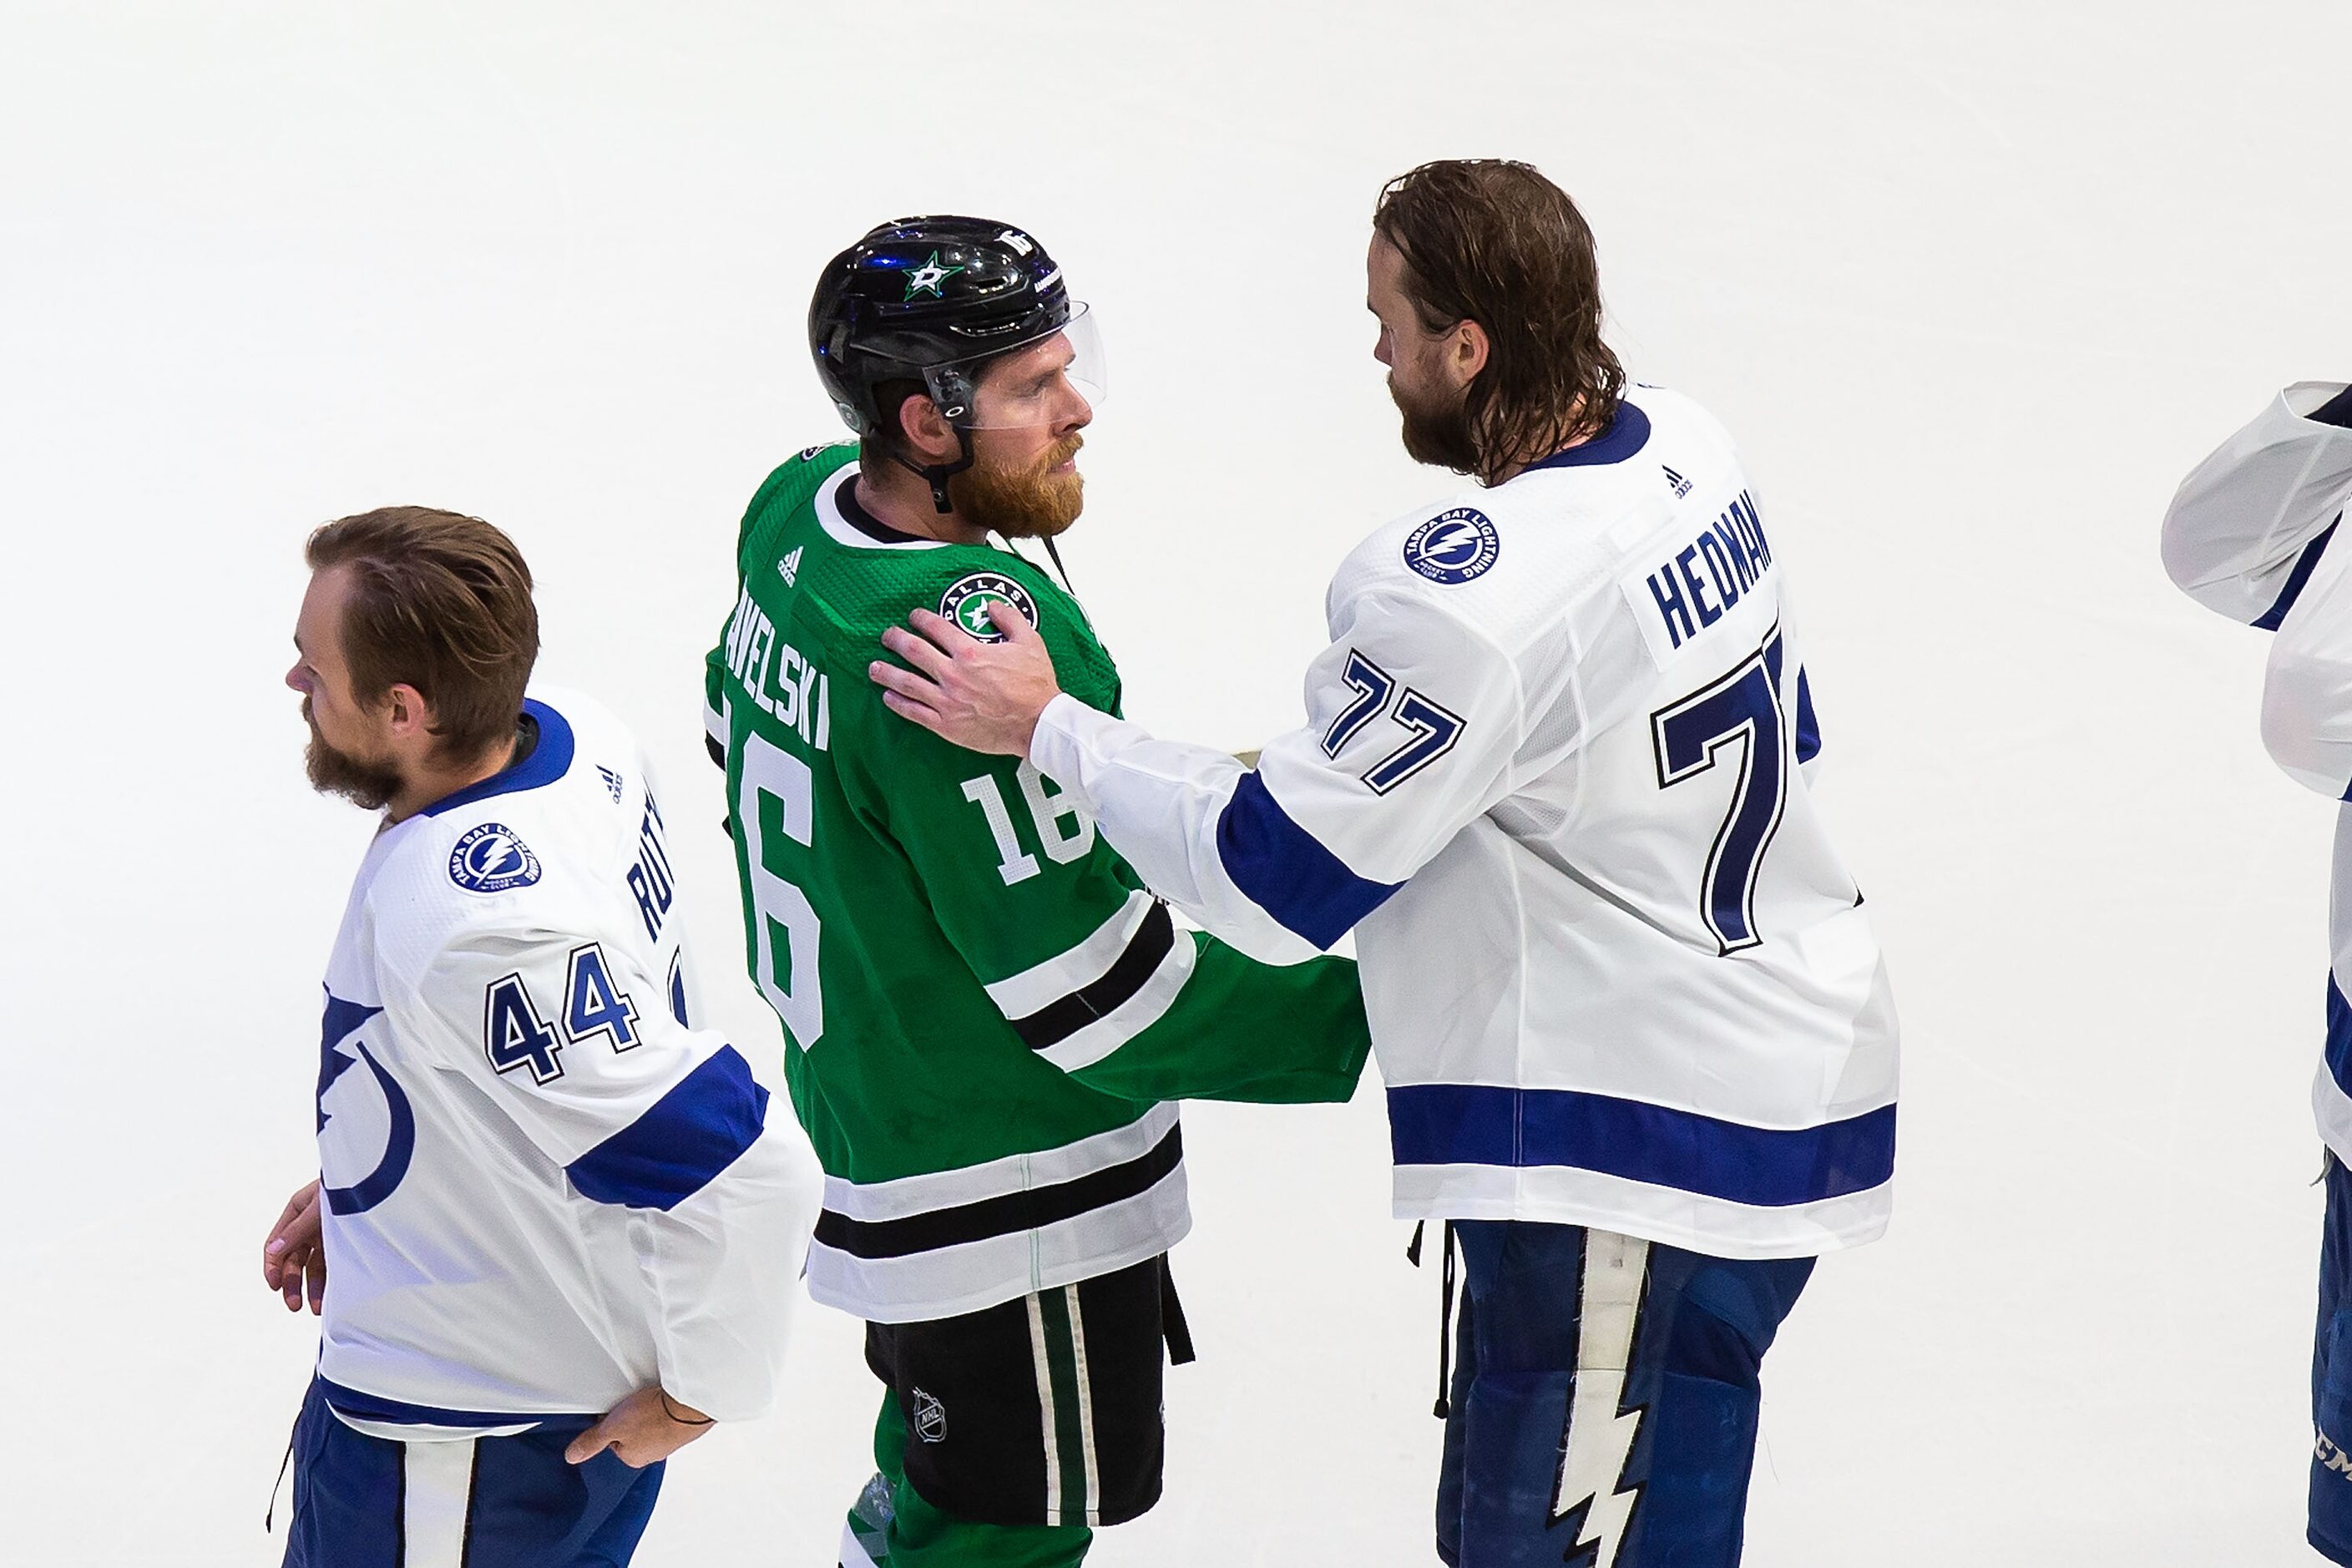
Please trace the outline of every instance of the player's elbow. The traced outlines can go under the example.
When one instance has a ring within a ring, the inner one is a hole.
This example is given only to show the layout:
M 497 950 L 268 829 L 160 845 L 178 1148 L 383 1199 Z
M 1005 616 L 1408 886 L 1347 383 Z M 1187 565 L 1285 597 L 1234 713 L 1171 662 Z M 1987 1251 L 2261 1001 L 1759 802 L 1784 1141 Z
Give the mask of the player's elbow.
M 2193 475 L 2168 508 L 2161 531 L 2159 552 L 2165 574 L 2177 588 L 2210 609 L 2243 622 L 2259 614 L 2262 606 L 2252 605 L 2247 583 L 2218 557 L 2207 515 L 2210 504 L 2197 489 Z
M 756 1166 L 754 1198 L 765 1212 L 765 1226 L 772 1247 L 783 1254 L 784 1272 L 798 1278 L 822 1207 L 824 1176 L 818 1156 L 790 1108 L 778 1100 L 772 1102 L 768 1123 L 746 1160 L 748 1176 Z
M 2190 521 L 2194 509 L 2184 485 L 2181 494 L 2177 495 L 2165 514 L 2160 539 L 2160 556 L 2166 574 L 2176 587 L 2195 597 L 2202 584 L 2210 552 L 2200 549 L 2200 538 Z
M 2262 736 L 2266 750 L 2282 770 L 2308 787 L 2333 797 L 2343 798 L 2352 779 L 2352 668 L 2338 661 L 2274 650 L 2266 675 L 2262 709 Z

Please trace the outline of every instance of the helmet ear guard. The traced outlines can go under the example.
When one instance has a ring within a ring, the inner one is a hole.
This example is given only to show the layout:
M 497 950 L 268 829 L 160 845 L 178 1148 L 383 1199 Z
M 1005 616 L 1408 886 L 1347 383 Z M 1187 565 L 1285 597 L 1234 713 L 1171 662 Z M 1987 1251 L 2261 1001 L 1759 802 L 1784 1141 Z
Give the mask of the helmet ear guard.
M 976 384 L 970 368 L 962 364 L 926 369 L 923 380 L 943 419 L 961 429 L 971 416 L 976 399 Z

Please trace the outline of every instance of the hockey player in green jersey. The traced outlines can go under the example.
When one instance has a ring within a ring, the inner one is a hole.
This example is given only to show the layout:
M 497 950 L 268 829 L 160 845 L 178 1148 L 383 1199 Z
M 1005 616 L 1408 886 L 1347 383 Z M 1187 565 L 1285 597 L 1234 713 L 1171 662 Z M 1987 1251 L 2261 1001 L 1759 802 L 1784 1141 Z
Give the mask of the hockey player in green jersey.
M 1173 924 L 1168 910 L 1034 766 L 961 751 L 889 714 L 865 672 L 880 633 L 923 606 L 994 639 L 993 614 L 1018 613 L 1045 637 L 1073 695 L 1115 714 L 1119 677 L 1076 601 L 1041 567 L 991 538 L 1052 540 L 1080 510 L 1076 457 L 1101 382 L 1092 325 L 1043 247 L 1018 228 L 969 218 L 918 218 L 877 227 L 826 267 L 810 314 L 819 375 L 859 442 L 808 449 L 775 470 L 750 503 L 738 545 L 738 604 L 709 663 L 706 721 L 713 756 L 725 765 L 753 978 L 785 1026 L 788 1088 L 827 1173 L 807 1280 L 812 1297 L 867 1321 L 867 1363 L 888 1386 L 874 1442 L 881 1471 L 852 1513 L 841 1553 L 849 1568 L 1076 1563 L 1097 1526 L 1141 1514 L 1160 1491 L 1162 1350 L 1190 1355 L 1165 1258 L 1190 1226 L 1175 1100 L 1345 1100 L 1370 1049 L 1353 964 L 1338 959 L 1271 968 Z

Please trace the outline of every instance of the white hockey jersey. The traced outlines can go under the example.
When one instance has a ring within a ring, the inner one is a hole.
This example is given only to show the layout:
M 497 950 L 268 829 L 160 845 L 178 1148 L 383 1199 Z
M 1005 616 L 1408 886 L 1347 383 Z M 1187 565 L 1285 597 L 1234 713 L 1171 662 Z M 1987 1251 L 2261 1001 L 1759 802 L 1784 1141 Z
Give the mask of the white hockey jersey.
M 320 1371 L 331 1406 L 362 1429 L 400 1426 L 410 1436 L 519 1429 L 547 1415 L 597 1415 L 656 1380 L 676 1398 L 722 1420 L 751 1417 L 768 1406 L 822 1177 L 790 1111 L 773 1115 L 740 1054 L 717 1033 L 697 1029 L 661 821 L 637 743 L 612 715 L 581 696 L 549 691 L 527 703 L 537 744 L 518 764 L 380 832 L 362 860 L 328 971 L 317 1114 L 328 1266 Z
M 1490 489 L 1469 491 L 1382 527 L 1342 563 L 1327 597 L 1331 644 L 1307 674 L 1307 725 L 1267 744 L 1254 772 L 1212 749 L 1164 742 L 1063 697 L 1047 708 L 1030 751 L 1036 766 L 1082 798 L 1147 882 L 1214 933 L 1263 959 L 1295 960 L 1355 931 L 1376 1051 L 1388 1093 L 1400 1215 L 1576 1222 L 1728 1258 L 1803 1256 L 1873 1239 L 1887 1220 L 1894 1145 L 1897 1028 L 1878 948 L 1798 770 L 1820 745 L 1770 543 L 1727 434 L 1685 397 L 1636 386 L 1605 433 Z
M 2163 562 L 2173 581 L 2200 602 L 2233 619 L 2275 634 L 2269 651 L 2260 725 L 2265 747 L 2290 777 L 2334 799 L 2352 799 L 2352 549 L 2330 544 L 2352 494 L 2352 430 L 2308 417 L 2346 389 L 2343 384 L 2303 383 L 2290 387 L 2192 471 L 2180 487 L 2164 521 Z M 2352 1163 L 2352 1016 L 2344 987 L 2352 972 L 2352 805 L 2338 816 L 2330 899 L 2331 971 L 2326 987 L 2326 1042 L 2313 1089 L 2319 1133 L 2337 1157 Z

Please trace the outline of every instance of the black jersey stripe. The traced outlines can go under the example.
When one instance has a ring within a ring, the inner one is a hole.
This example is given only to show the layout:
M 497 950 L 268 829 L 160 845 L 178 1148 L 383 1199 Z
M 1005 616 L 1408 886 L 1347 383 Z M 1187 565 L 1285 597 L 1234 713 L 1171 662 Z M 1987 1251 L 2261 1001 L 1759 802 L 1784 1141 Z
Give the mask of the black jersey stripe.
M 1104 974 L 1091 983 L 1021 1018 L 1010 1020 L 1015 1032 L 1033 1050 L 1044 1050 L 1057 1044 L 1128 1002 L 1144 987 L 1172 949 L 1177 936 L 1166 904 L 1155 901 L 1125 950 Z
M 887 1221 L 858 1220 L 829 1208 L 821 1213 L 814 1234 L 818 1243 L 862 1259 L 876 1260 L 902 1258 L 1042 1227 L 1073 1218 L 1142 1194 L 1181 1166 L 1181 1126 L 1172 1126 L 1154 1148 L 1129 1162 L 1053 1184 Z

